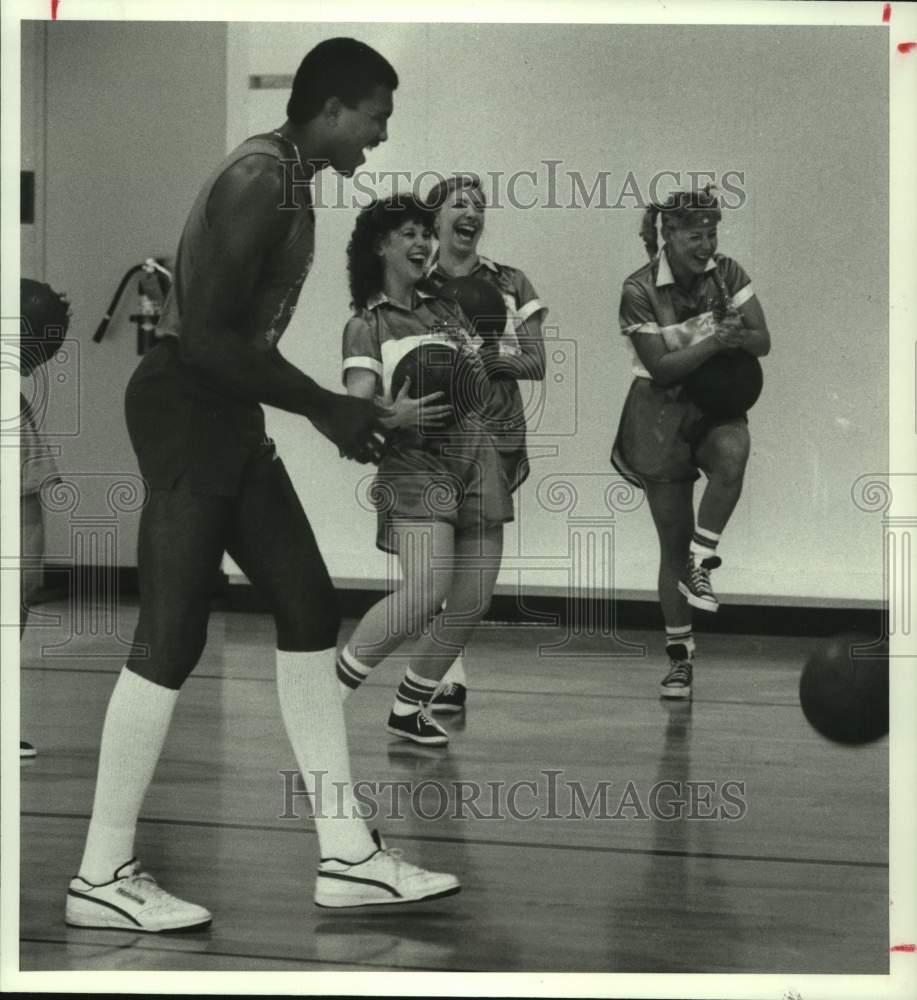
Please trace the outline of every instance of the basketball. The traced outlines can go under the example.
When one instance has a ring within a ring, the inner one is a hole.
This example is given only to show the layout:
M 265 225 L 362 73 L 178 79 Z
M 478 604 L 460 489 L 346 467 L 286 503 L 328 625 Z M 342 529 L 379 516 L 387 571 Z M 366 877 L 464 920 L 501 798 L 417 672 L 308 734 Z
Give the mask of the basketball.
M 763 387 L 763 371 L 758 358 L 741 349 L 732 349 L 719 352 L 689 374 L 684 383 L 685 391 L 689 399 L 708 415 L 717 418 L 738 418 L 751 409 L 759 397 Z
M 849 744 L 865 744 L 886 735 L 889 728 L 889 669 L 887 645 L 880 648 L 867 635 L 845 634 L 820 641 L 809 657 L 802 671 L 799 687 L 800 704 L 807 721 L 822 735 L 835 742 Z M 857 646 L 870 647 L 861 653 L 856 652 Z
M 412 350 L 399 361 L 393 373 L 391 388 L 392 399 L 397 397 L 409 376 L 411 381 L 407 396 L 415 399 L 436 392 L 443 392 L 443 397 L 435 403 L 451 405 L 456 418 L 481 411 L 487 400 L 487 379 L 483 369 L 450 344 L 442 342 L 428 342 Z
M 20 367 L 22 374 L 28 374 L 51 359 L 63 344 L 69 325 L 69 306 L 66 298 L 53 290 L 48 284 L 24 278 L 20 282 Z
M 482 278 L 473 276 L 451 278 L 442 287 L 440 294 L 444 297 L 455 301 L 472 324 L 474 332 L 484 335 L 501 333 L 505 328 L 507 317 L 506 304 L 498 288 L 490 282 Z
M 406 380 L 410 377 L 409 397 L 415 399 L 436 392 L 443 392 L 443 398 L 437 402 L 451 405 L 453 400 L 453 390 L 457 353 L 457 349 L 448 343 L 440 342 L 427 342 L 405 354 L 397 364 L 393 373 L 391 387 L 391 395 L 393 399 L 399 395 Z

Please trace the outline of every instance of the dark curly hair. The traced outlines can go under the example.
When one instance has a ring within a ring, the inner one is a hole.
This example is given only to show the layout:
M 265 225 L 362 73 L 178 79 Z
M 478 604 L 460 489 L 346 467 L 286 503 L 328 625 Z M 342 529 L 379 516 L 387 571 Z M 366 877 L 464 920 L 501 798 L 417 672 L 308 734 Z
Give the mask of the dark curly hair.
M 406 222 L 411 221 L 432 229 L 434 214 L 423 202 L 409 194 L 397 194 L 373 202 L 359 213 L 347 249 L 347 266 L 352 308 L 356 310 L 364 308 L 369 298 L 383 287 L 383 264 L 376 251 L 381 240 Z

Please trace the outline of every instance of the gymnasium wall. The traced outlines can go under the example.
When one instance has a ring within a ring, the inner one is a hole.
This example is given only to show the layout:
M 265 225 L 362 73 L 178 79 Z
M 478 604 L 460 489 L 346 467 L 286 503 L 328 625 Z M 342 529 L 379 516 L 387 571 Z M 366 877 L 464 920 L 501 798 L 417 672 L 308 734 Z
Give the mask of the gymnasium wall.
M 378 46 L 402 77 L 388 143 L 371 153 L 363 171 L 498 171 L 502 208 L 489 211 L 482 252 L 525 269 L 549 308 L 549 379 L 530 396 L 532 475 L 518 495 L 518 521 L 506 531 L 507 559 L 500 587 L 543 592 L 616 587 L 624 594 L 654 590 L 657 549 L 649 514 L 639 495 L 616 489 L 607 454 L 630 377 L 616 316 L 621 281 L 645 261 L 633 197 L 622 196 L 623 208 L 570 207 L 572 172 L 582 176 L 586 193 L 605 170 L 608 206 L 618 201 L 630 175 L 642 189 L 660 171 L 744 172 L 745 204 L 723 220 L 720 249 L 739 260 L 752 276 L 774 337 L 763 398 L 751 414 L 753 452 L 744 495 L 725 540 L 717 587 L 725 595 L 853 603 L 882 597 L 881 527 L 850 498 L 857 476 L 887 469 L 887 42 L 882 29 L 527 25 L 58 23 L 46 26 L 45 278 L 72 296 L 79 353 L 79 430 L 62 445 L 61 467 L 82 476 L 91 511 L 103 510 L 103 486 L 114 476 L 137 473 L 121 415 L 124 383 L 136 361 L 133 328 L 121 317 L 102 346 L 91 343 L 92 334 L 124 269 L 152 254 L 172 254 L 195 191 L 226 147 L 283 121 L 286 89 L 250 89 L 249 77 L 293 73 L 302 55 L 320 39 L 346 33 Z M 392 570 L 373 546 L 374 517 L 365 507 L 366 468 L 347 463 L 303 420 L 269 410 L 269 425 L 311 518 L 334 577 L 350 584 L 379 585 Z M 340 385 L 340 334 L 349 312 L 343 255 L 362 189 L 392 187 L 365 173 L 352 183 L 324 174 L 315 265 L 282 346 L 286 356 L 328 386 Z M 134 564 L 137 513 L 118 513 L 117 562 Z M 68 553 L 73 514 L 51 519 L 50 557 Z M 516 198 L 536 207 L 508 208 L 507 179 L 516 173 Z
M 137 360 L 134 328 L 126 318 L 136 310 L 137 295 L 128 294 L 102 345 L 91 340 L 125 270 L 149 256 L 173 255 L 190 197 L 210 164 L 223 155 L 226 130 L 226 27 L 223 23 L 87 22 L 22 23 L 22 155 L 39 165 L 36 183 L 38 215 L 35 227 L 22 227 L 22 274 L 44 280 L 70 296 L 73 314 L 71 333 L 76 344 L 63 360 L 54 361 L 44 425 L 60 452 L 57 463 L 80 495 L 59 491 L 48 519 L 48 560 L 135 565 L 138 517 L 133 489 L 138 473 L 123 417 L 123 390 Z
M 21 43 L 22 88 L 21 95 L 20 170 L 30 172 L 36 177 L 43 177 L 45 83 L 44 32 L 38 22 L 24 22 Z M 43 199 L 36 196 L 33 201 L 33 221 L 20 225 L 21 272 L 26 276 L 40 274 L 43 269 L 43 236 L 44 232 Z
M 601 26 L 597 25 L 230 24 L 228 143 L 282 122 L 287 91 L 248 88 L 249 76 L 293 73 L 304 51 L 323 38 L 349 34 L 377 47 L 395 66 L 401 78 L 387 144 L 372 152 L 362 170 L 375 173 L 379 191 L 392 187 L 378 175 L 385 171 L 502 172 L 501 201 L 506 205 L 511 174 L 534 170 L 516 181 L 516 202 L 539 206 L 490 210 L 481 251 L 525 270 L 550 310 L 549 377 L 532 401 L 532 449 L 542 452 L 518 498 L 520 517 L 506 533 L 508 559 L 500 584 L 532 591 L 614 585 L 624 593 L 655 588 L 657 546 L 648 509 L 624 491 L 604 496 L 612 477 L 607 454 L 630 377 L 625 346 L 618 334 L 617 311 L 621 280 L 645 261 L 636 208 L 583 208 L 570 208 L 569 172 L 580 172 L 588 191 L 602 171 L 609 172 L 606 206 L 617 203 L 631 173 L 643 190 L 659 171 L 744 172 L 745 206 L 729 213 L 721 228 L 720 250 L 738 259 L 752 276 L 774 337 L 763 398 L 751 414 L 753 452 L 744 495 L 725 538 L 717 589 L 736 595 L 856 600 L 881 598 L 881 528 L 850 499 L 857 476 L 887 468 L 887 42 L 882 29 Z M 337 460 L 334 449 L 297 418 L 273 412 L 269 422 L 336 576 L 364 581 L 385 578 L 388 560 L 373 549 L 374 517 L 358 503 L 367 470 Z M 321 178 L 316 264 L 282 346 L 289 358 L 330 386 L 339 381 L 340 334 L 349 311 L 343 255 L 355 213 L 350 202 L 373 183 L 368 173 L 350 182 Z

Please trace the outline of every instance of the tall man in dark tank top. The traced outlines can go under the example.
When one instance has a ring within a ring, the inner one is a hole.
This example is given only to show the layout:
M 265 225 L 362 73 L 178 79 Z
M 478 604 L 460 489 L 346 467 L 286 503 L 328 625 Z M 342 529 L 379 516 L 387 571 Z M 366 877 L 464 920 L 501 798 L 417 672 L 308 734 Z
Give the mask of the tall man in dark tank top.
M 315 230 L 308 181 L 326 165 L 349 177 L 364 161 L 364 151 L 384 142 L 398 75 L 381 55 L 360 42 L 339 37 L 322 43 L 306 55 L 295 77 L 283 126 L 245 141 L 210 176 L 194 204 L 179 243 L 175 279 L 159 328 L 165 336 L 140 363 L 125 394 L 128 429 L 150 494 L 141 518 L 138 557 L 141 606 L 132 652 L 118 679 L 105 716 L 93 812 L 79 873 L 70 883 L 65 917 L 71 925 L 155 932 L 207 925 L 212 914 L 161 889 L 134 856 L 134 834 L 139 813 L 162 749 L 180 688 L 199 660 L 206 642 L 210 589 L 225 551 L 229 553 L 272 607 L 277 631 L 276 675 L 282 717 L 307 788 L 314 793 L 318 773 L 335 808 L 315 817 L 321 855 L 314 902 L 328 908 L 406 902 L 456 893 L 459 880 L 405 863 L 360 818 L 353 795 L 344 720 L 334 665 L 339 618 L 334 591 L 309 523 L 265 428 L 262 403 L 304 416 L 349 459 L 378 461 L 381 413 L 372 401 L 329 392 L 283 358 L 278 349 L 312 262 Z

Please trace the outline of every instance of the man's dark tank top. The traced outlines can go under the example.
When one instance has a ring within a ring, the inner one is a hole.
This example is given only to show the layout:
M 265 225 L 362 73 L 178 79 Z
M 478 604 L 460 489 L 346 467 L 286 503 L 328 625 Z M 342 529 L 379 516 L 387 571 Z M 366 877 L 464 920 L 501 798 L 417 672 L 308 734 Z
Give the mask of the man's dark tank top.
M 264 261 L 252 299 L 248 306 L 245 333 L 257 349 L 270 350 L 286 329 L 313 261 L 315 241 L 314 216 L 305 185 L 300 183 L 288 191 L 285 186 L 284 201 L 295 199 L 297 207 L 289 210 L 290 226 L 286 239 L 269 253 Z M 182 308 L 185 289 L 189 288 L 209 262 L 205 259 L 210 233 L 206 210 L 209 197 L 215 184 L 228 168 L 249 156 L 259 154 L 294 162 L 299 161 L 298 152 L 291 141 L 277 134 L 267 134 L 249 138 L 229 154 L 210 176 L 196 198 L 181 236 L 176 259 L 173 283 L 157 327 L 158 336 L 182 337 Z M 282 168 L 278 162 L 278 170 L 286 169 L 285 178 L 290 179 L 292 163 Z

